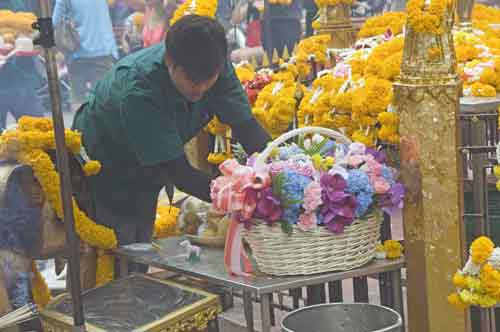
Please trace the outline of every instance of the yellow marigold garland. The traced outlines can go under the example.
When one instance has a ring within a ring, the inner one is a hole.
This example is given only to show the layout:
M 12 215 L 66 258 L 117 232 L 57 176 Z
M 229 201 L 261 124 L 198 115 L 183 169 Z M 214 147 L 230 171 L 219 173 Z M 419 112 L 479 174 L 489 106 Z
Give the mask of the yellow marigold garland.
M 471 245 L 470 252 L 471 258 L 473 263 L 480 265 L 485 263 L 490 256 L 493 251 L 494 247 L 494 243 L 486 236 L 482 236 L 473 241 Z
M 330 6 L 331 7 L 338 6 L 336 5 L 342 4 L 351 5 L 353 2 L 353 0 L 315 0 L 316 5 L 321 8 L 322 7 Z
M 447 0 L 431 0 L 430 8 L 424 9 L 426 0 L 409 0 L 407 4 L 408 24 L 417 32 L 421 33 L 442 34 L 443 32 L 442 24 L 447 7 Z
M 493 307 L 500 302 L 500 273 L 499 269 L 500 263 L 500 248 L 494 248 L 494 244 L 488 237 L 482 236 L 475 240 L 471 245 L 469 260 L 463 269 L 456 272 L 452 279 L 453 284 L 456 288 L 455 292 L 448 296 L 448 302 L 461 311 L 471 305 L 487 308 Z
M 163 238 L 178 235 L 180 235 L 180 232 L 177 227 L 177 218 L 180 212 L 179 208 L 172 206 L 157 206 L 157 215 L 154 229 L 153 238 Z
M 170 21 L 170 26 L 174 25 L 178 20 L 184 16 L 189 15 L 196 15 L 209 17 L 214 18 L 217 10 L 218 2 L 217 0 L 187 0 L 180 6 L 178 8 L 174 13 L 173 17 Z
M 60 179 L 51 159 L 45 150 L 51 150 L 55 148 L 54 135 L 49 132 L 53 130 L 52 122 L 44 118 L 21 117 L 18 122 L 18 127 L 4 132 L 0 137 L 0 159 L 13 160 L 25 165 L 30 166 L 44 193 L 59 218 L 63 221 L 63 212 L 60 191 Z M 114 273 L 114 266 L 113 257 L 105 253 L 105 249 L 113 249 L 118 245 L 116 235 L 112 229 L 95 223 L 79 208 L 73 198 L 73 206 L 75 222 L 75 230 L 81 240 L 98 249 L 98 254 L 96 274 L 97 285 L 101 285 L 113 279 Z M 155 235 L 163 237 L 177 234 L 175 230 L 178 209 L 173 207 L 168 209 L 168 214 L 160 206 L 158 219 L 155 223 Z M 41 307 L 47 304 L 50 299 L 50 292 L 47 285 L 33 263 L 32 267 L 33 273 L 33 296 L 36 303 Z M 81 144 L 80 134 L 70 130 L 66 130 L 66 143 L 72 153 L 80 152 Z M 100 170 L 101 164 L 96 161 L 89 161 L 85 170 L 88 176 L 95 174 Z
M 31 264 L 31 268 L 33 276 L 32 279 L 32 293 L 33 299 L 39 308 L 43 308 L 50 302 L 51 298 L 51 293 L 47 284 L 43 277 L 39 271 L 34 260 L 33 260 Z
M 406 22 L 407 17 L 406 13 L 398 12 L 388 12 L 381 15 L 368 18 L 361 28 L 358 34 L 358 38 L 366 38 L 384 34 L 389 28 L 395 36 L 401 33 Z
M 98 248 L 97 252 L 96 273 L 96 287 L 102 286 L 110 281 L 114 279 L 114 257 L 105 253 L 106 252 Z

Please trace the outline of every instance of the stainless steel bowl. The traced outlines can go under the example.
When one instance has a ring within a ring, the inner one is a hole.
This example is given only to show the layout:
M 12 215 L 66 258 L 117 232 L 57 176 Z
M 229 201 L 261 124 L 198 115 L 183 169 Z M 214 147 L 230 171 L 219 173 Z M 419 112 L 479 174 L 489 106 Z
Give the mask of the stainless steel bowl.
M 402 319 L 399 313 L 389 308 L 377 305 L 362 303 L 334 303 L 332 304 L 323 304 L 306 307 L 293 311 L 286 315 L 281 324 L 283 332 L 402 332 Z

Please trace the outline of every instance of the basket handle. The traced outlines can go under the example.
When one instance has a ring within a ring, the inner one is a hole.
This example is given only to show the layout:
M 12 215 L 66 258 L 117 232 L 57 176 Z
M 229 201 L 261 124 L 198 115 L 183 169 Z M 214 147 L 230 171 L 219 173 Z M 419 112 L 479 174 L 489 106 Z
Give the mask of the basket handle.
M 336 131 L 327 128 L 319 127 L 311 127 L 304 127 L 292 130 L 280 136 L 268 145 L 258 156 L 255 162 L 256 167 L 264 166 L 265 163 L 272 151 L 288 140 L 296 136 L 306 134 L 320 134 L 336 140 L 344 144 L 351 144 L 352 142 L 349 138 L 342 134 Z

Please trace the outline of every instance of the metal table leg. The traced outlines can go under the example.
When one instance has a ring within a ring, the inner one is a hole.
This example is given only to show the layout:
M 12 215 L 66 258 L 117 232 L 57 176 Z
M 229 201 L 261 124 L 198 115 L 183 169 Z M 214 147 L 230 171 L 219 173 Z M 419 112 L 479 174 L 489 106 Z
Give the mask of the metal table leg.
M 369 301 L 368 288 L 368 282 L 367 277 L 355 277 L 357 278 L 353 278 L 354 296 L 354 300 L 355 302 L 368 303 Z
M 324 283 L 319 285 L 307 286 L 307 304 L 308 306 L 317 304 L 321 304 L 326 302 L 326 296 L 325 287 Z
M 270 298 L 271 300 L 270 294 L 265 294 L 260 296 L 261 308 L 262 331 L 263 332 L 271 332 L 271 305 Z
M 401 315 L 403 322 L 403 327 L 405 323 L 404 311 L 403 298 L 402 285 L 401 270 L 397 270 L 389 272 L 391 274 L 392 284 L 392 292 L 393 297 L 392 301 L 393 305 L 393 309 L 397 311 Z
M 125 256 L 121 256 L 117 258 L 119 261 L 119 269 L 118 274 L 120 278 L 124 278 L 128 276 L 129 275 L 128 266 L 128 260 Z
M 254 324 L 253 313 L 252 298 L 252 294 L 253 293 L 244 291 L 243 294 L 243 301 L 244 313 L 246 321 L 247 329 L 248 332 L 254 332 Z
M 273 301 L 273 293 L 269 294 L 268 294 L 270 305 L 270 321 L 272 326 L 275 326 L 276 322 L 275 321 L 275 315 Z
M 208 322 L 207 332 L 218 332 L 220 331 L 218 323 L 218 318 L 216 318 L 213 320 Z
M 343 296 L 342 281 L 341 280 L 337 281 L 329 282 L 328 284 L 329 298 L 329 302 L 332 303 L 336 303 L 343 302 Z
M 293 302 L 293 309 L 298 309 L 300 305 L 300 299 L 302 295 L 302 289 L 300 288 L 296 288 L 294 289 L 290 289 L 290 295 L 292 296 Z

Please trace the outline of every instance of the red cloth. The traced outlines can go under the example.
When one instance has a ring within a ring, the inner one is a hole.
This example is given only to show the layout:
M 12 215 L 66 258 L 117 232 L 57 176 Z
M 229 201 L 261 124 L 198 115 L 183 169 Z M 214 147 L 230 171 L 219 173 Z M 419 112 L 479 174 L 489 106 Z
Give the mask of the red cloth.
M 154 13 L 152 8 L 146 8 L 144 19 L 144 23 L 145 22 L 142 35 L 144 48 L 149 47 L 163 41 L 166 35 L 167 27 L 166 17 L 164 17 L 164 21 L 156 27 L 152 28 L 148 27 L 148 22 L 150 22 Z
M 247 26 L 247 33 L 246 46 L 249 47 L 257 47 L 262 45 L 261 38 L 261 21 L 259 20 L 255 20 L 250 22 L 249 22 Z

